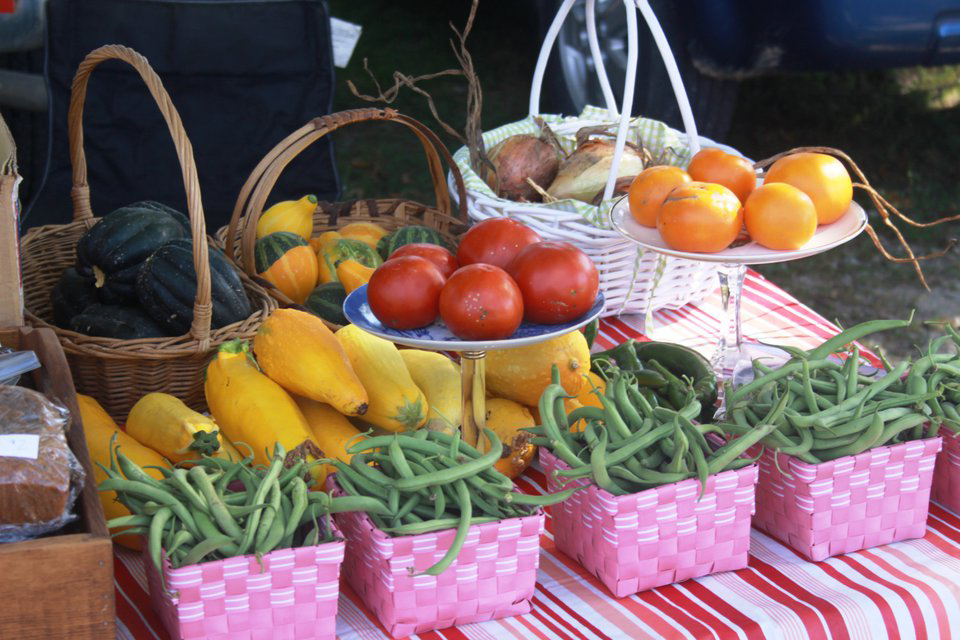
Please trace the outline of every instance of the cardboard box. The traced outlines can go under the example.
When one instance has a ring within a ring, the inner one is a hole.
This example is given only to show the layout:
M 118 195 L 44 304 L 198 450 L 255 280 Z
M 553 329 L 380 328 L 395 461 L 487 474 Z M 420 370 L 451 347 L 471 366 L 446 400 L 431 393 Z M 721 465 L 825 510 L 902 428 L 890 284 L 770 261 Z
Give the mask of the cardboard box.
M 0 117 L 0 327 L 17 327 L 23 325 L 23 297 L 19 258 L 19 236 L 18 232 L 19 212 L 18 187 L 21 179 L 17 172 L 16 150 L 13 138 L 5 122 Z

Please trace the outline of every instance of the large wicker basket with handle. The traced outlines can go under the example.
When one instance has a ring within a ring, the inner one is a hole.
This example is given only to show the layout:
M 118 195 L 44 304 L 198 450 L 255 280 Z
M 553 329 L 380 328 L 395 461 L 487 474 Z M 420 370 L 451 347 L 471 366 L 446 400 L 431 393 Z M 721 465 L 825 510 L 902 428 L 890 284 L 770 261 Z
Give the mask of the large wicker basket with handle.
M 577 0 L 564 0 L 543 42 L 532 85 L 528 118 L 486 132 L 483 137 L 486 149 L 514 134 L 540 134 L 540 128 L 534 118 L 542 118 L 556 134 L 564 150 L 569 153 L 575 148 L 576 133 L 580 128 L 605 125 L 617 131 L 615 160 L 600 205 L 593 205 L 570 199 L 549 203 L 518 202 L 499 197 L 470 166 L 468 149 L 462 147 L 454 156 L 467 185 L 468 210 L 472 219 L 478 221 L 494 217 L 511 217 L 536 230 L 544 239 L 572 243 L 588 254 L 599 268 L 601 289 L 606 297 L 604 316 L 622 313 L 648 313 L 663 308 L 674 309 L 702 299 L 717 287 L 716 267 L 706 262 L 678 259 L 642 249 L 612 228 L 609 222 L 609 213 L 616 201 L 612 196 L 621 154 L 626 142 L 643 145 L 659 163 L 685 167 L 701 146 L 717 146 L 734 153 L 738 152 L 698 136 L 687 97 L 669 46 L 647 0 L 624 0 L 628 29 L 628 56 L 622 108 L 618 108 L 603 66 L 593 18 L 594 0 L 586 0 L 587 26 L 596 72 L 606 100 L 606 108 L 588 107 L 576 117 L 565 117 L 539 113 L 540 94 L 548 57 L 561 26 Z M 637 19 L 635 6 L 639 8 L 651 31 L 666 65 L 686 130 L 683 134 L 656 120 L 629 117 L 637 65 Z
M 124 418 L 132 405 L 146 392 L 163 391 L 175 395 L 195 409 L 204 409 L 203 371 L 220 343 L 237 338 L 252 339 L 260 324 L 276 305 L 263 289 L 241 273 L 241 278 L 254 313 L 244 320 L 211 331 L 212 302 L 207 236 L 198 178 L 192 149 L 179 116 L 159 78 L 142 55 L 124 46 L 108 45 L 92 51 L 79 65 L 73 84 L 68 116 L 70 149 L 73 174 L 72 198 L 74 207 L 73 221 L 63 225 L 49 225 L 30 229 L 21 240 L 22 270 L 27 322 L 34 326 L 52 328 L 63 346 L 78 392 L 93 396 L 115 417 Z M 51 292 L 65 269 L 75 264 L 77 242 L 98 220 L 92 212 L 83 143 L 82 117 L 89 76 L 98 64 L 113 58 L 131 65 L 140 74 L 158 105 L 171 133 L 183 174 L 192 234 L 197 286 L 193 320 L 189 333 L 178 337 L 126 340 L 87 336 L 52 325 Z
M 294 305 L 291 300 L 271 284 L 256 276 L 254 252 L 256 241 L 256 227 L 270 194 L 283 170 L 303 150 L 324 136 L 348 125 L 374 121 L 395 122 L 412 131 L 422 144 L 435 193 L 435 206 L 430 206 L 402 199 L 368 199 L 335 203 L 319 202 L 314 213 L 313 236 L 356 222 L 375 222 L 389 231 L 403 226 L 416 224 L 433 228 L 454 247 L 455 238 L 466 229 L 468 222 L 465 210 L 467 200 L 465 188 L 460 172 L 448 151 L 433 131 L 415 119 L 388 108 L 366 108 L 344 111 L 315 118 L 283 140 L 263 158 L 251 174 L 241 190 L 229 225 L 217 231 L 217 238 L 230 256 L 252 277 L 283 305 Z M 460 210 L 458 216 L 454 214 L 441 160 L 441 155 L 451 172 L 451 186 L 459 195 Z

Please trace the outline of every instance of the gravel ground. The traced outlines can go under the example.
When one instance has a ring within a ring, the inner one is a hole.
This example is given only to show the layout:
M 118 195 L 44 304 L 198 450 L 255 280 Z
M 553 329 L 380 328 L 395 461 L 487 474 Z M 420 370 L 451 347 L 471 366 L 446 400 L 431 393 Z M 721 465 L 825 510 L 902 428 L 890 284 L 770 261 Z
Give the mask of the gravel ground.
M 916 312 L 913 324 L 906 330 L 877 334 L 869 339 L 869 344 L 877 344 L 893 358 L 916 357 L 918 347 L 926 346 L 929 337 L 939 334 L 939 330 L 924 323 L 949 321 L 956 326 L 960 320 L 960 252 L 953 250 L 943 257 L 922 262 L 923 270 L 931 289 L 926 291 L 917 278 L 910 264 L 897 264 L 887 261 L 877 250 L 866 233 L 847 245 L 821 255 L 793 262 L 757 267 L 758 271 L 825 317 L 847 327 L 871 319 L 906 318 L 911 309 Z M 942 246 L 923 246 L 914 242 L 914 250 L 919 254 L 941 249 Z

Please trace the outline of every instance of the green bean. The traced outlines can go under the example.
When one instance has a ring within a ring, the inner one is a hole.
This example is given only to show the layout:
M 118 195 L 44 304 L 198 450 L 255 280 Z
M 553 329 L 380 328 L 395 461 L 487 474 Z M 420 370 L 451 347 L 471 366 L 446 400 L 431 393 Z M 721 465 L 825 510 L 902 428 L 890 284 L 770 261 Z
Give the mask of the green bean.
M 267 472 L 261 481 L 252 503 L 259 503 L 263 501 L 267 493 L 277 481 L 283 467 L 284 449 L 277 442 L 274 458 Z M 253 543 L 261 517 L 262 510 L 258 510 L 251 513 L 245 524 L 246 529 L 240 542 L 239 556 L 247 553 Z
M 393 516 L 392 526 L 396 526 L 402 522 L 403 518 L 413 511 L 413 509 L 420 500 L 420 496 L 415 493 L 411 493 L 404 501 L 398 510 Z
M 363 511 L 383 516 L 391 515 L 390 511 L 379 498 L 366 496 L 340 496 L 331 498 L 328 510 L 331 513 L 339 513 L 349 511 Z M 323 492 L 310 492 L 311 497 L 314 493 L 319 494 Z M 308 502 L 314 501 L 308 498 Z
M 854 433 L 846 435 L 831 438 L 823 437 L 815 437 L 811 449 L 817 456 L 822 457 L 822 451 L 826 449 L 832 449 L 849 445 L 856 441 L 859 437 L 861 433 Z
M 673 457 L 664 470 L 669 473 L 679 473 L 687 470 L 684 465 L 684 457 L 687 451 L 689 444 L 688 440 L 680 425 L 679 420 L 675 420 L 674 425 L 674 439 L 676 448 Z
M 641 465 L 645 468 L 650 469 L 658 467 L 664 460 L 666 456 L 658 449 L 641 459 Z
M 231 539 L 226 536 L 217 536 L 219 537 L 208 538 L 199 542 L 187 553 L 182 562 L 184 566 L 198 563 L 209 554 L 216 552 L 233 544 Z
M 165 550 L 174 567 L 180 566 L 177 564 L 173 564 L 176 552 L 184 545 L 188 545 L 194 541 L 193 535 L 187 529 L 182 529 L 175 532 L 172 542 Z
M 257 531 L 254 537 L 253 546 L 257 554 L 266 553 L 264 545 L 273 527 L 273 521 L 280 516 L 281 504 L 281 491 L 279 481 L 271 486 L 270 495 L 270 502 L 262 515 Z M 281 527 L 280 537 L 282 537 L 284 528 Z
M 848 445 L 825 449 L 818 452 L 818 456 L 823 460 L 830 460 L 849 455 L 856 455 L 874 447 L 878 439 L 882 436 L 884 425 L 884 420 L 879 412 L 875 412 L 871 417 L 871 421 L 869 427 L 861 432 L 856 440 Z
M 502 454 L 502 447 L 496 433 L 485 427 L 483 433 L 490 444 L 489 451 L 479 458 L 468 461 L 453 468 L 419 476 L 407 478 L 402 478 L 393 485 L 401 492 L 414 491 L 427 487 L 433 484 L 444 484 L 465 478 L 495 464 Z
M 190 505 L 198 509 L 203 510 L 209 509 L 207 502 L 188 481 L 188 470 L 180 468 L 174 470 L 169 480 L 176 489 L 186 498 Z
M 651 416 L 654 408 L 651 400 L 655 400 L 655 395 L 648 390 L 649 397 L 643 394 L 643 389 L 639 389 L 629 384 L 626 388 L 626 392 L 629 400 L 638 407 L 643 415 L 647 417 Z
M 139 514 L 130 514 L 132 515 L 119 516 L 106 521 L 106 525 L 108 529 L 112 529 L 120 527 L 149 526 L 152 521 L 152 517 L 150 516 Z
M 862 323 L 845 330 L 813 349 L 808 351 L 807 355 L 810 360 L 818 360 L 824 358 L 837 351 L 847 344 L 874 333 L 908 326 L 912 322 L 913 312 L 906 321 L 898 320 L 875 320 Z
M 453 440 L 453 436 L 444 432 L 428 430 L 428 440 L 434 441 L 442 445 L 449 446 Z M 460 454 L 466 454 L 473 458 L 481 457 L 482 453 L 478 449 L 461 439 L 458 446 Z
M 265 554 L 270 552 L 277 548 L 284 536 L 285 527 L 282 518 L 278 516 L 271 521 L 271 525 L 267 534 L 259 545 L 257 550 L 258 555 Z
M 514 492 L 507 493 L 504 497 L 505 502 L 512 504 L 539 507 L 552 505 L 564 501 L 578 491 L 585 488 L 590 485 L 581 485 L 554 493 L 534 496 L 529 494 Z
M 360 473 L 359 467 L 355 468 L 352 465 L 339 460 L 334 460 L 333 465 L 338 471 L 336 478 L 338 483 L 346 489 L 342 480 L 348 481 L 349 486 L 353 488 L 349 493 L 356 494 L 361 494 L 378 495 L 386 491 L 386 487 L 373 483 Z
M 214 483 L 215 488 L 218 493 L 222 494 L 228 491 L 230 483 L 234 480 L 244 467 L 239 463 L 235 463 L 233 466 L 225 470 L 222 476 L 217 479 Z
M 117 462 L 120 470 L 125 477 L 130 480 L 141 482 L 159 489 L 164 489 L 163 485 L 153 477 L 144 472 L 144 470 L 120 452 L 120 447 L 118 446 L 116 452 Z
M 701 500 L 705 492 L 708 479 L 708 468 L 704 452 L 700 445 L 695 443 L 689 448 L 692 454 L 693 462 L 692 466 L 697 474 L 700 485 L 700 492 L 697 499 L 698 503 Z M 694 432 L 699 433 L 694 428 Z
M 919 414 L 911 414 L 902 417 L 890 423 L 885 425 L 882 433 L 875 446 L 879 446 L 885 444 L 901 432 L 914 427 L 926 421 L 926 416 Z
M 741 455 L 752 446 L 760 441 L 776 429 L 775 425 L 766 424 L 756 426 L 752 431 L 724 445 L 708 458 L 708 474 L 714 474 L 724 470 L 729 463 Z
M 461 479 L 457 479 L 454 485 L 456 489 L 461 515 L 457 530 L 451 545 L 441 560 L 423 572 L 428 575 L 437 576 L 449 567 L 460 552 L 469 530 L 472 516 L 472 505 L 469 492 L 466 483 Z M 414 571 L 411 566 L 410 573 Z
M 851 363 L 849 371 L 846 380 L 846 396 L 849 397 L 855 395 L 857 391 L 859 379 L 858 380 L 860 357 L 860 351 L 858 346 L 854 344 L 848 357 L 848 359 Z
M 593 480 L 598 487 L 614 495 L 623 495 L 627 493 L 613 481 L 609 474 L 605 460 L 606 448 L 608 439 L 607 430 L 600 426 L 598 440 L 596 446 L 592 447 L 590 454 L 590 462 Z
M 193 466 L 189 472 L 189 477 L 194 480 L 207 502 L 210 513 L 222 531 L 236 541 L 240 541 L 244 534 L 224 503 L 222 502 L 204 468 L 200 466 Z
M 168 507 L 161 507 L 153 517 L 149 525 L 148 546 L 148 552 L 155 566 L 163 579 L 162 548 L 162 539 L 164 527 L 171 518 L 173 514 L 172 510 Z
M 441 519 L 428 520 L 421 522 L 400 525 L 395 527 L 388 527 L 383 530 L 394 535 L 415 535 L 453 528 L 461 522 L 461 518 L 439 518 Z M 470 519 L 470 526 L 498 521 L 498 518 L 490 517 L 474 517 Z
M 282 473 L 278 480 L 281 489 L 286 490 L 287 485 L 296 477 L 302 475 L 305 471 L 307 467 L 306 461 L 301 459 L 294 464 L 288 469 Z
M 560 385 L 550 384 L 543 392 L 540 398 L 539 405 L 540 416 L 547 435 L 552 452 L 570 467 L 579 466 L 583 463 L 570 447 L 569 432 L 564 433 L 556 422 L 553 410 L 554 399 L 565 394 L 564 388 Z
M 196 537 L 199 533 L 194 520 L 185 506 L 175 496 L 164 489 L 158 489 L 150 485 L 131 480 L 127 480 L 116 478 L 109 478 L 99 484 L 99 490 L 112 490 L 118 493 L 125 492 L 150 500 L 154 500 L 159 504 L 170 507 L 173 512 Z
M 860 390 L 852 396 L 848 396 L 843 402 L 823 411 L 800 417 L 794 421 L 796 426 L 811 426 L 816 420 L 834 416 L 854 409 L 864 400 L 868 401 L 875 395 L 895 382 L 909 368 L 909 363 L 902 362 L 884 377 L 879 379 L 871 385 Z
M 626 421 L 631 432 L 633 432 L 641 428 L 644 422 L 644 419 L 630 401 L 627 391 L 627 384 L 625 379 L 619 378 L 619 384 L 614 384 L 614 396 L 615 406 L 622 415 L 626 416 Z

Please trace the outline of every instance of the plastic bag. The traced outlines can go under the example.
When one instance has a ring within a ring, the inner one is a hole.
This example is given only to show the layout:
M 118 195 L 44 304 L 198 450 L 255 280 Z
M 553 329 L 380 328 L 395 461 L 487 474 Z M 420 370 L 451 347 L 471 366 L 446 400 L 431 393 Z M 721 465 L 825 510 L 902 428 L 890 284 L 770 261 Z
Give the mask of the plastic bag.
M 66 437 L 66 431 L 70 423 L 70 415 L 67 409 L 38 392 L 20 386 L 0 385 L 0 542 L 9 542 L 34 537 L 57 530 L 75 518 L 72 509 L 83 483 L 85 474 L 79 462 L 69 447 Z

